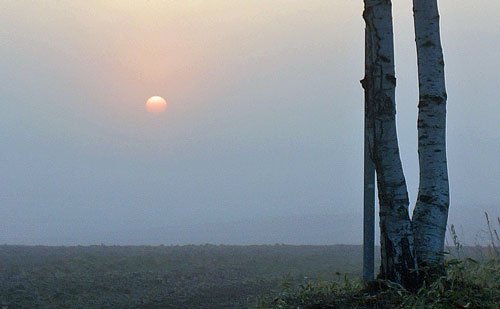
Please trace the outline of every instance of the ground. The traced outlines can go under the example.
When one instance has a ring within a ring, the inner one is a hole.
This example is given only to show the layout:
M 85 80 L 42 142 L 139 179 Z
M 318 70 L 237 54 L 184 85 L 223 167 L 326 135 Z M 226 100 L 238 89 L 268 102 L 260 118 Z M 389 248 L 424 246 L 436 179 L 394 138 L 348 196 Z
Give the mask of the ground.
M 360 282 L 362 259 L 362 247 L 351 245 L 310 246 L 272 245 L 250 246 L 199 245 L 177 246 L 83 246 L 66 247 L 16 246 L 2 245 L 0 249 L 0 305 L 4 308 L 223 308 L 448 308 L 496 308 L 500 300 L 500 261 L 494 247 L 465 247 L 449 248 L 449 252 L 456 254 L 447 258 L 447 275 L 413 294 L 387 282 L 375 282 L 372 288 L 366 289 Z
M 312 280 L 338 280 L 347 277 L 360 277 L 362 261 L 361 247 L 345 245 L 325 246 L 291 246 L 287 245 L 245 246 L 224 246 L 212 245 L 190 246 L 135 246 L 131 247 L 103 246 L 50 247 L 38 246 L 5 246 L 0 246 L 0 301 L 12 308 L 52 308 L 56 307 L 79 308 L 101 307 L 114 308 L 138 307 L 145 308 L 246 308 L 254 306 L 259 300 L 272 298 L 287 284 L 296 285 Z

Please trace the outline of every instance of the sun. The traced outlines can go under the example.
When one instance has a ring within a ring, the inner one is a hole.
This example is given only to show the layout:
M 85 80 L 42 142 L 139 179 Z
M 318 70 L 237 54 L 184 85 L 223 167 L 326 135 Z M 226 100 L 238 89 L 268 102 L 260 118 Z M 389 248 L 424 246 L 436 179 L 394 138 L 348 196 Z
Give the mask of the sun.
M 159 96 L 152 96 L 147 100 L 145 105 L 146 109 L 149 113 L 161 113 L 165 111 L 167 106 L 167 103 L 165 99 Z

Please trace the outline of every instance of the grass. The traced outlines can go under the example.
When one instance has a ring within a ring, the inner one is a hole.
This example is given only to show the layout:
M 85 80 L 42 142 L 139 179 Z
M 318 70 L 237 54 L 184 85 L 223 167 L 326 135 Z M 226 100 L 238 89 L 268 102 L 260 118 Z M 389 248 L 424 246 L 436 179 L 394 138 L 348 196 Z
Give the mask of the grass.
M 375 281 L 366 287 L 358 280 L 353 280 L 346 279 L 343 283 L 319 281 L 312 281 L 295 288 L 285 288 L 276 298 L 271 301 L 261 303 L 259 308 L 266 308 L 270 307 L 277 308 L 498 308 L 500 304 L 500 262 L 497 258 L 480 262 L 470 258 L 462 260 L 453 259 L 447 261 L 446 266 L 447 274 L 429 285 L 425 285 L 415 293 L 410 293 L 400 286 L 386 281 Z
M 377 280 L 365 285 L 359 280 L 353 280 L 346 278 L 341 282 L 313 281 L 294 287 L 286 284 L 280 294 L 272 300 L 268 299 L 261 302 L 257 308 L 401 308 L 500 308 L 500 257 L 499 252 L 500 238 L 487 213 L 485 213 L 489 246 L 483 247 L 463 247 L 452 224 L 449 230 L 453 245 L 447 248 L 450 252 L 445 262 L 446 274 L 429 283 L 425 283 L 417 292 L 413 293 L 396 284 L 385 281 Z M 500 227 L 500 218 L 497 218 L 498 223 Z

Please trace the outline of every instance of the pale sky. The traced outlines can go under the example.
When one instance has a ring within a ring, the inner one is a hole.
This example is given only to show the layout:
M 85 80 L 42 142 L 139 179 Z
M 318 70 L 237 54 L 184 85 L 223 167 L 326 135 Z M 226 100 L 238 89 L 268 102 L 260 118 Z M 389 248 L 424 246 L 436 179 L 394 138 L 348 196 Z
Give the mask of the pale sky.
M 348 239 L 338 235 L 317 242 L 362 243 L 363 92 L 358 80 L 363 78 L 364 34 L 361 0 L 265 1 L 224 0 L 198 1 L 19 1 L 0 1 L 0 140 L 3 146 L 0 155 L 0 243 L 43 244 L 82 244 L 111 242 L 106 235 L 123 231 L 145 231 L 152 228 L 258 221 L 288 217 L 294 218 L 327 217 L 341 225 L 343 218 L 354 218 L 347 228 Z M 500 1 L 439 0 L 448 94 L 448 151 L 451 198 L 450 219 L 471 243 L 484 226 L 483 211 L 500 216 L 500 105 L 498 101 L 500 62 Z M 418 184 L 417 136 L 416 125 L 418 92 L 411 1 L 394 1 L 398 125 L 401 153 L 412 204 L 415 200 Z M 148 114 L 143 106 L 148 96 L 161 95 L 169 102 L 165 114 Z M 301 243 L 300 239 L 286 238 L 282 242 Z

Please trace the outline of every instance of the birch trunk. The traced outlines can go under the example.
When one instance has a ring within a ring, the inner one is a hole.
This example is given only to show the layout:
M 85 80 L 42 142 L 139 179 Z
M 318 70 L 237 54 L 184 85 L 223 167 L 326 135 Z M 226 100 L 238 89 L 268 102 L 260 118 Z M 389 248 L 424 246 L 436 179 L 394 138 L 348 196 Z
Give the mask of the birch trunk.
M 380 277 L 399 283 L 408 288 L 414 287 L 417 282 L 416 263 L 411 223 L 408 210 L 409 202 L 406 184 L 399 153 L 395 117 L 395 92 L 396 80 L 395 76 L 392 15 L 391 0 L 365 0 L 365 9 L 363 15 L 369 35 L 371 50 L 369 51 L 372 62 L 370 67 L 366 71 L 366 76 L 362 82 L 367 94 L 370 104 L 367 104 L 369 116 L 373 130 L 371 155 L 376 168 L 380 211 L 381 249 L 381 264 Z
M 413 214 L 413 224 L 416 253 L 419 265 L 442 270 L 444 259 L 443 254 L 449 204 L 449 189 L 446 152 L 446 104 L 447 96 L 445 87 L 444 64 L 442 49 L 440 40 L 439 19 L 437 0 L 413 0 L 414 20 L 418 65 L 419 92 L 418 117 L 418 147 L 420 171 L 419 190 L 416 204 Z

